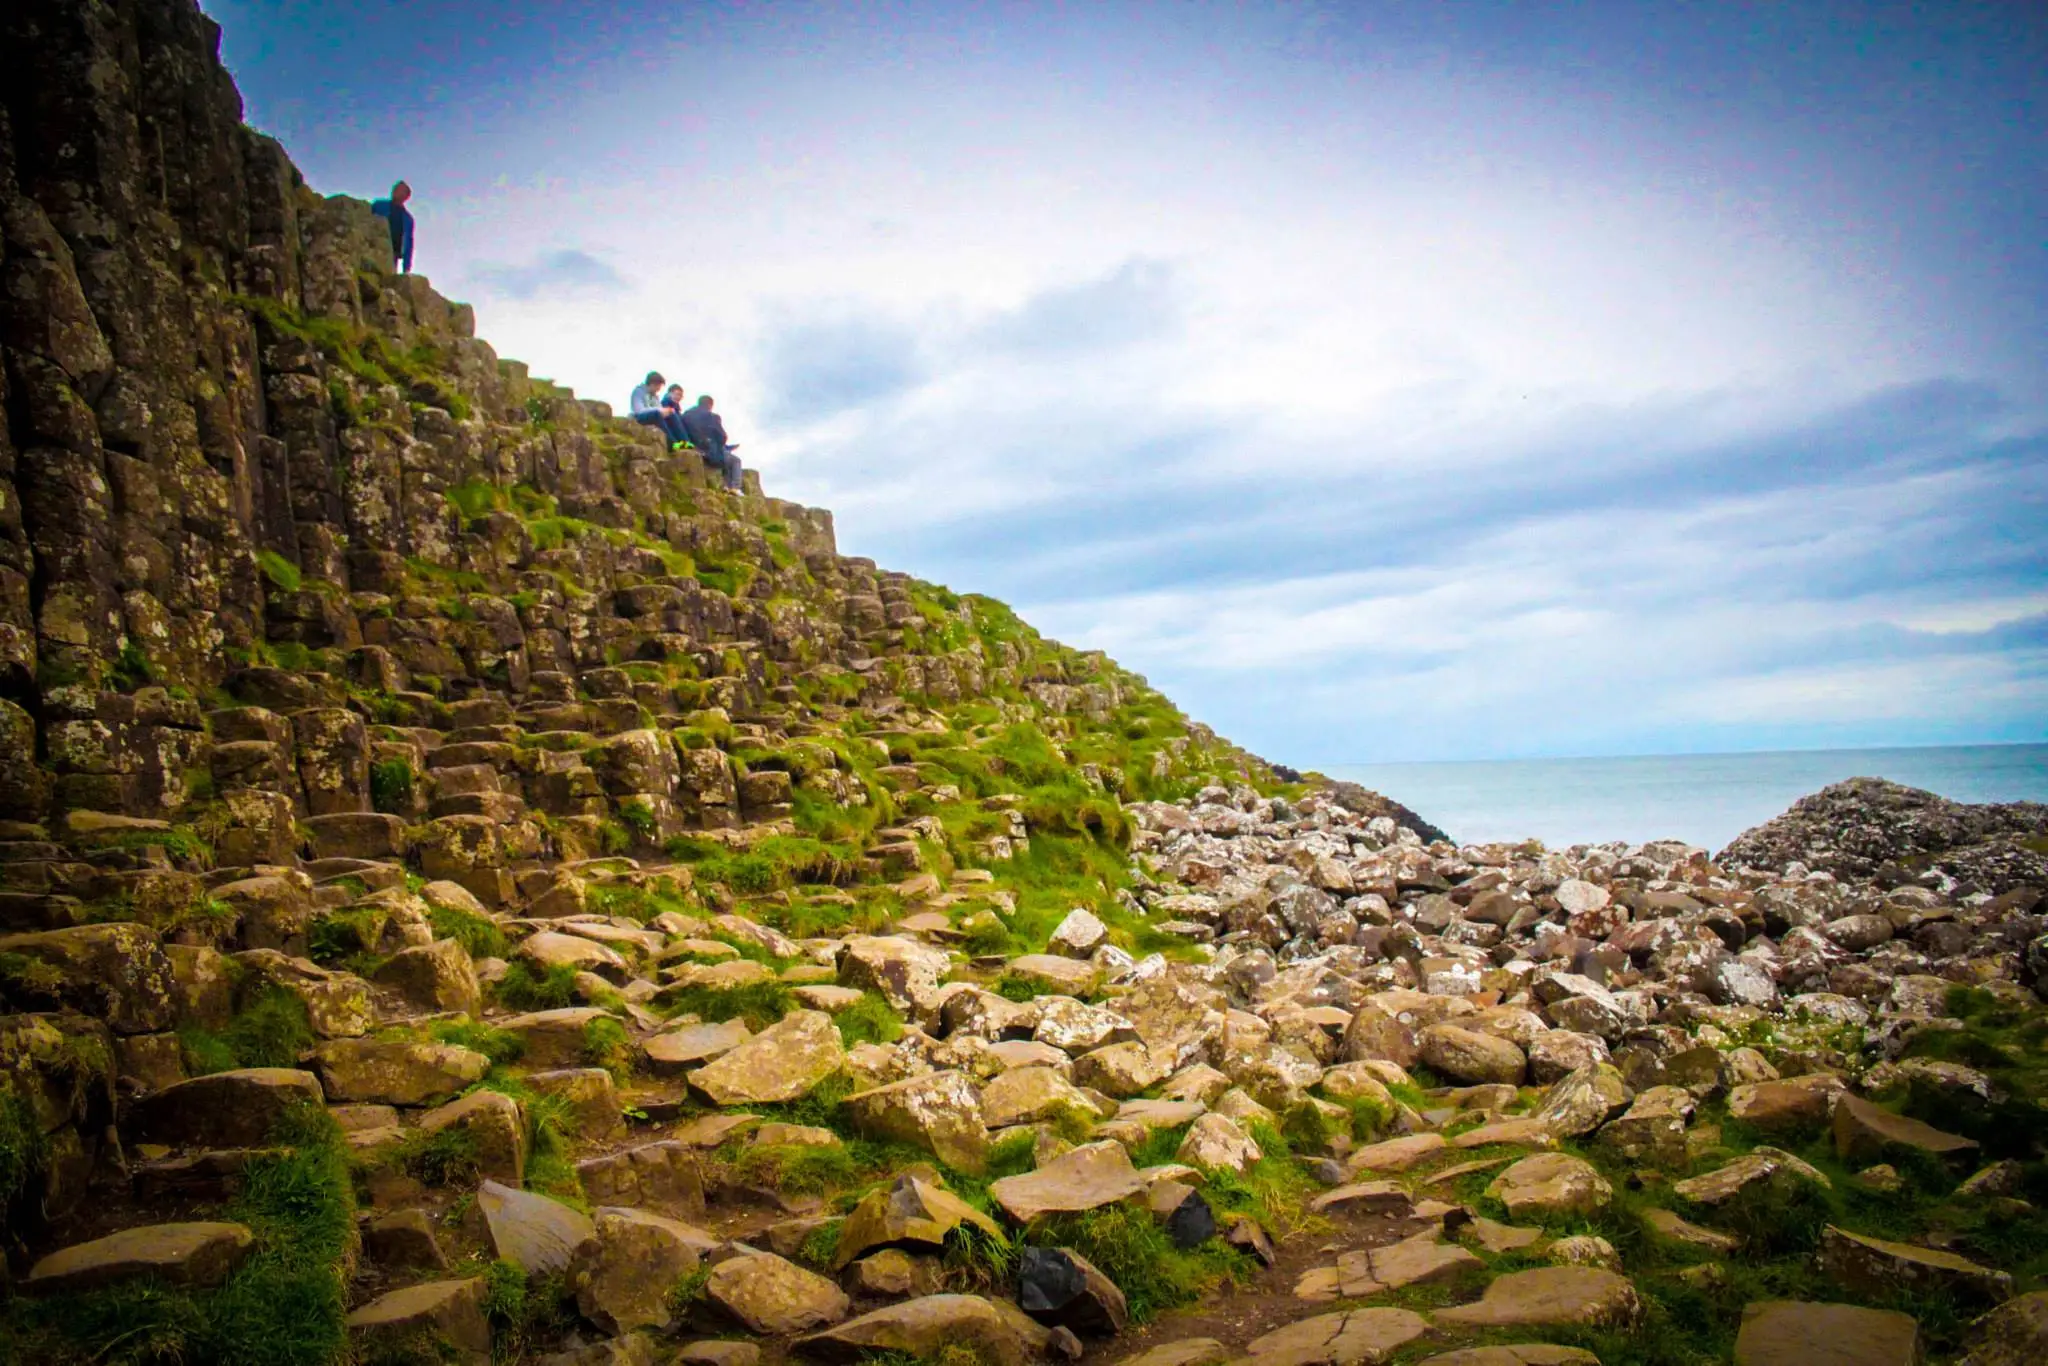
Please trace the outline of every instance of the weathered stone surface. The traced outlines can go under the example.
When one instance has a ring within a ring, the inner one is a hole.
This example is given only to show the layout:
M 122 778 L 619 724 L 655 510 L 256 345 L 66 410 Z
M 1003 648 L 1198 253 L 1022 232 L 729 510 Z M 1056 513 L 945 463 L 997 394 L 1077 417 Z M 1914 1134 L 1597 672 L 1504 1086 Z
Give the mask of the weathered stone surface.
M 565 1273 L 578 1246 L 595 1233 L 591 1217 L 550 1198 L 485 1180 L 478 1189 L 475 1206 L 485 1223 L 488 1240 L 494 1257 L 515 1263 L 532 1276 Z
M 60 1249 L 35 1262 L 24 1285 L 32 1294 L 73 1293 L 145 1276 L 173 1285 L 207 1287 L 221 1284 L 252 1250 L 254 1235 L 246 1225 L 226 1222 L 195 1222 L 135 1226 L 105 1237 Z
M 491 1065 L 484 1054 L 460 1046 L 400 1040 L 349 1039 L 332 1041 L 317 1048 L 311 1056 L 330 1100 L 379 1103 L 401 1106 L 425 1105 L 452 1095 L 482 1078 Z
M 1018 1307 L 1041 1323 L 1088 1335 L 1112 1335 L 1123 1330 L 1128 1321 L 1128 1309 L 1123 1291 L 1087 1259 L 1069 1249 L 1032 1247 L 1024 1249 L 1018 1262 Z
M 690 1075 L 690 1084 L 720 1106 L 787 1102 L 799 1099 L 844 1066 L 845 1056 L 838 1031 L 824 1012 L 802 1010 L 791 1012 L 775 1024 Z
M 895 936 L 867 936 L 848 939 L 838 952 L 837 969 L 840 981 L 847 986 L 881 993 L 897 1011 L 913 1015 L 921 1002 L 931 999 L 936 993 L 939 980 L 949 969 L 952 961 L 944 951 L 911 938 Z
M 1745 1306 L 1734 1352 L 1735 1366 L 1916 1366 L 1921 1358 L 1917 1324 L 1909 1314 L 1840 1304 L 1761 1300 Z
M 852 1094 L 843 1102 L 863 1132 L 925 1147 L 947 1165 L 972 1175 L 984 1170 L 989 1140 L 980 1098 L 965 1073 L 946 1069 Z
M 448 1346 L 465 1366 L 489 1366 L 493 1337 L 490 1325 L 483 1312 L 483 1281 L 479 1278 L 425 1282 L 390 1292 L 348 1314 L 346 1325 L 352 1341 L 367 1349 L 384 1344 L 409 1346 L 421 1338 Z
M 129 1132 L 139 1141 L 182 1147 L 232 1148 L 262 1146 L 280 1115 L 296 1105 L 321 1104 L 325 1096 L 319 1079 L 311 1072 L 280 1068 L 237 1069 L 191 1079 L 139 1099 L 130 1115 Z
M 478 1175 L 513 1186 L 523 1183 L 527 1154 L 526 1124 L 521 1104 L 511 1097 L 494 1091 L 480 1090 L 423 1113 L 418 1124 L 419 1132 L 431 1134 L 453 1129 L 465 1134 L 475 1155 Z
M 599 1207 L 592 1216 L 594 1234 L 572 1252 L 567 1281 L 584 1316 L 606 1332 L 625 1333 L 641 1327 L 666 1328 L 673 1318 L 666 1297 L 678 1278 L 697 1269 L 701 1258 L 695 1245 L 696 1231 L 657 1214 L 631 1208 Z
M 1958 1360 L 1958 1366 L 2031 1366 L 2048 1359 L 2048 1291 L 2036 1291 L 2017 1296 L 1985 1314 L 1970 1325 L 1965 1338 L 1967 1350 Z
M 1519 1160 L 1502 1172 L 1487 1188 L 1487 1194 L 1502 1201 L 1511 1217 L 1519 1219 L 1526 1215 L 1541 1219 L 1571 1214 L 1591 1214 L 1605 1207 L 1612 1198 L 1613 1188 L 1594 1166 L 1584 1160 L 1562 1153 L 1541 1153 Z
M 832 1282 L 773 1254 L 758 1253 L 721 1261 L 712 1270 L 705 1292 L 708 1299 L 741 1325 L 754 1332 L 775 1335 L 801 1332 L 844 1319 L 851 1305 L 846 1295 Z
M 1081 1212 L 1131 1198 L 1143 1191 L 1147 1183 L 1132 1165 L 1127 1150 L 1117 1142 L 1103 1141 L 1079 1146 L 1032 1172 L 999 1180 L 990 1185 L 990 1197 L 1016 1222 L 1026 1224 L 1045 1214 Z
M 1945 1158 L 1966 1159 L 1980 1146 L 1973 1140 L 1944 1132 L 1907 1116 L 1895 1114 L 1853 1095 L 1840 1095 L 1834 1109 L 1833 1134 L 1837 1155 L 1844 1161 L 1862 1163 L 1878 1160 L 1890 1149 L 1909 1149 Z
M 842 1224 L 831 1265 L 835 1272 L 874 1249 L 890 1246 L 909 1246 L 923 1251 L 943 1248 L 948 1237 L 964 1224 L 979 1229 L 999 1242 L 1006 1241 L 998 1225 L 948 1190 L 906 1173 L 888 1187 L 870 1192 L 849 1212 Z
M 1825 1174 L 1790 1154 L 1776 1148 L 1760 1145 L 1750 1153 L 1735 1159 L 1714 1171 L 1674 1183 L 1672 1190 L 1685 1199 L 1711 1206 L 1723 1203 L 1758 1183 L 1803 1180 L 1825 1187 L 1830 1185 Z
M 1522 1050 L 1510 1041 L 1451 1025 L 1434 1025 L 1422 1031 L 1419 1042 L 1419 1060 L 1450 1078 L 1468 1084 L 1497 1083 L 1520 1084 L 1527 1062 Z
M 139 924 L 109 923 L 0 937 L 0 952 L 38 961 L 54 973 L 57 983 L 56 994 L 64 1005 L 105 1021 L 120 1034 L 155 1033 L 177 1025 L 175 973 L 155 931 Z
M 2010 1274 L 1981 1266 L 1953 1253 L 1855 1234 L 1831 1225 L 1823 1231 L 1819 1259 L 1821 1269 L 1844 1284 L 1875 1296 L 1907 1291 L 1941 1291 L 1966 1300 L 1996 1303 L 2011 1297 L 2013 1286 Z
M 1428 1331 L 1428 1323 L 1419 1315 L 1405 1309 L 1370 1308 L 1314 1316 L 1296 1321 L 1252 1339 L 1245 1348 L 1246 1360 L 1256 1366 L 1374 1366 Z
M 1755 1128 L 1773 1133 L 1816 1130 L 1828 1122 L 1831 1103 L 1848 1088 L 1838 1077 L 1820 1075 L 1783 1080 L 1752 1083 L 1732 1088 L 1728 1096 L 1728 1109 L 1731 1116 Z
M 1534 1116 L 1561 1137 L 1578 1137 L 1592 1133 L 1629 1106 L 1632 1096 L 1620 1073 L 1610 1065 L 1594 1064 L 1574 1072 L 1556 1083 Z
M 587 1197 L 597 1203 L 651 1208 L 671 1215 L 697 1217 L 705 1210 L 702 1175 L 695 1147 L 677 1140 L 665 1140 L 588 1158 L 577 1164 L 578 1177 Z
M 643 1046 L 643 1054 L 650 1070 L 659 1075 L 674 1075 L 723 1055 L 753 1037 L 744 1020 L 736 1018 L 725 1022 L 692 1024 L 665 1031 L 647 1040 Z
M 1221 1114 L 1211 1113 L 1202 1116 L 1191 1125 L 1176 1154 L 1177 1160 L 1204 1170 L 1225 1170 L 1242 1174 L 1263 1157 L 1259 1146 L 1237 1122 Z
M 1514 1343 L 1461 1349 L 1424 1358 L 1417 1366 L 1600 1366 L 1598 1358 L 1584 1349 L 1534 1343 Z
M 1037 1356 L 1036 1345 L 1021 1332 L 1016 1321 L 988 1300 L 975 1295 L 943 1294 L 922 1297 L 886 1307 L 798 1339 L 791 1347 L 800 1356 L 830 1363 L 852 1363 L 872 1354 L 897 1353 L 914 1358 L 931 1358 L 948 1345 L 960 1346 L 992 1366 L 1025 1366 Z
M 397 991 L 408 1003 L 424 1011 L 480 1015 L 481 989 L 471 956 L 454 940 L 437 940 L 425 945 L 408 947 L 391 956 L 372 973 L 372 980 Z
M 1441 1134 L 1431 1132 L 1387 1140 L 1357 1149 L 1346 1160 L 1346 1173 L 1357 1174 L 1405 1171 L 1447 1146 Z
M 1477 1303 L 1437 1310 L 1433 1318 L 1440 1324 L 1479 1328 L 1567 1326 L 1621 1326 L 1633 1322 L 1640 1312 L 1640 1302 L 1632 1283 L 1617 1273 L 1590 1267 L 1546 1267 L 1502 1275 L 1489 1284 Z
M 416 1209 L 402 1209 L 371 1216 L 363 1221 L 361 1231 L 364 1257 L 380 1267 L 446 1269 L 447 1259 L 426 1212 Z

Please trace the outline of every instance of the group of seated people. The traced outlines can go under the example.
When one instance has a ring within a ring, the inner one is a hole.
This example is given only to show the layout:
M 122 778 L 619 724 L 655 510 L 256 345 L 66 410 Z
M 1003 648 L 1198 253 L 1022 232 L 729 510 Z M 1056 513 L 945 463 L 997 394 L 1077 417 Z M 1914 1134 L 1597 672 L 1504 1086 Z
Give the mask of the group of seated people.
M 702 394 L 691 408 L 683 407 L 683 388 L 680 384 L 668 385 L 660 372 L 650 372 L 642 385 L 632 390 L 628 405 L 634 421 L 663 430 L 671 452 L 686 443 L 695 449 L 709 466 L 721 473 L 726 491 L 738 495 L 742 490 L 742 466 L 734 452 L 737 445 L 728 441 L 721 418 L 715 413 L 713 397 Z

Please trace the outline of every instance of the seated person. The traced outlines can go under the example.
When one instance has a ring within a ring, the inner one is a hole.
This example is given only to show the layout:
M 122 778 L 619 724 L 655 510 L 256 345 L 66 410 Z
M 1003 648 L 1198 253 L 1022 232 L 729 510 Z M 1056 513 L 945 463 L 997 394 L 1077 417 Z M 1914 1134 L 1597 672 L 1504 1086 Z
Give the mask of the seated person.
M 629 398 L 629 410 L 634 421 L 661 429 L 666 437 L 668 447 L 671 451 L 689 438 L 677 407 L 665 405 L 660 397 L 665 378 L 658 372 L 649 372 L 643 385 L 633 389 Z M 679 396 L 680 386 L 675 386 Z
M 695 405 L 681 414 L 681 423 L 691 443 L 700 453 L 708 465 L 720 471 L 727 491 L 736 494 L 742 492 L 742 468 L 738 457 L 734 453 L 737 444 L 728 442 L 721 418 L 714 412 L 712 396 L 702 394 Z

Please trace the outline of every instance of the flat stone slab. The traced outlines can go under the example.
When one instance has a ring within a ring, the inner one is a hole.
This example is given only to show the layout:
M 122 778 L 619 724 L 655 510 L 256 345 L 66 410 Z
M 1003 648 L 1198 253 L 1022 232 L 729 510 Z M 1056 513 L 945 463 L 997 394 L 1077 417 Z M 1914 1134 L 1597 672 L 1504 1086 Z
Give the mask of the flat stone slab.
M 1014 1221 L 1024 1225 L 1045 1214 L 1087 1211 L 1136 1196 L 1147 1188 L 1147 1179 L 1131 1165 L 1127 1149 L 1113 1141 L 1102 1141 L 1078 1147 L 1033 1172 L 1001 1179 L 991 1184 L 989 1194 Z
M 1619 1326 L 1633 1321 L 1640 1312 L 1640 1300 L 1630 1280 L 1616 1273 L 1591 1267 L 1563 1266 L 1538 1268 L 1504 1275 L 1490 1283 L 1477 1303 L 1438 1310 L 1433 1317 L 1438 1324 L 1471 1327 Z
M 1356 1175 L 1367 1172 L 1405 1172 L 1434 1153 L 1446 1147 L 1446 1140 L 1439 1134 L 1431 1132 L 1382 1141 L 1355 1150 L 1345 1162 L 1346 1174 Z
M 1344 1185 L 1314 1196 L 1307 1204 L 1311 1212 L 1320 1213 L 1337 1208 L 1345 1208 L 1357 1212 L 1405 1215 L 1411 1211 L 1413 1203 L 1409 1193 L 1394 1181 L 1372 1181 Z
M 283 1068 L 253 1068 L 226 1071 L 182 1081 L 137 1100 L 125 1130 L 134 1141 L 217 1149 L 262 1146 L 278 1117 L 297 1104 L 322 1104 L 325 1092 L 313 1072 Z
M 245 1259 L 253 1244 L 253 1232 L 243 1224 L 226 1222 L 193 1222 L 138 1226 L 51 1253 L 34 1264 L 25 1287 L 37 1294 L 81 1291 L 141 1276 L 151 1276 L 176 1285 L 203 1287 L 218 1285 Z
M 1583 1349 L 1546 1344 L 1505 1344 L 1462 1349 L 1425 1358 L 1418 1366 L 1601 1366 L 1595 1354 Z
M 1230 1349 L 1214 1338 L 1189 1338 L 1161 1344 L 1136 1355 L 1124 1358 L 1117 1366 L 1211 1366 L 1230 1357 Z
M 647 1040 L 643 1047 L 651 1071 L 659 1075 L 674 1074 L 692 1066 L 711 1061 L 748 1041 L 752 1036 L 743 1020 L 736 1018 L 725 1022 L 691 1025 L 659 1034 Z
M 482 1310 L 483 1284 L 479 1277 L 421 1283 L 390 1292 L 348 1314 L 345 1323 L 352 1340 L 407 1342 L 423 1335 L 453 1348 L 463 1366 L 487 1366 L 491 1359 L 492 1331 Z
M 1765 1300 L 1745 1305 L 1733 1356 L 1734 1366 L 1915 1366 L 1921 1358 L 1917 1323 L 1910 1314 L 1840 1304 Z
M 592 1219 L 581 1212 L 548 1197 L 485 1180 L 477 1192 L 476 1207 L 484 1217 L 494 1256 L 519 1264 L 530 1276 L 566 1272 L 577 1247 L 596 1232 Z
M 853 1363 L 884 1352 L 927 1361 L 935 1358 L 946 1346 L 959 1345 L 990 1366 L 1026 1366 L 1038 1355 L 1044 1332 L 1013 1307 L 971 1294 L 939 1294 L 910 1299 L 860 1316 L 797 1340 L 791 1347 L 800 1356 L 830 1363 Z
M 1908 1148 L 1947 1158 L 1966 1158 L 1980 1147 L 1976 1141 L 1942 1131 L 1915 1119 L 1891 1112 L 1853 1095 L 1844 1094 L 1837 1099 L 1833 1119 L 1833 1135 L 1837 1155 L 1844 1161 L 1861 1163 L 1880 1159 L 1888 1148 Z
M 1254 1366 L 1374 1366 L 1428 1331 L 1428 1324 L 1420 1315 L 1404 1309 L 1381 1308 L 1328 1313 L 1300 1320 L 1251 1340 L 1246 1349 L 1246 1360 Z
M 714 1267 L 706 1286 L 706 1296 L 739 1323 L 757 1334 L 784 1334 L 818 1328 L 845 1319 L 851 1300 L 831 1281 L 774 1254 L 760 1253 L 725 1260 Z
M 841 1069 L 845 1059 L 840 1036 L 829 1015 L 819 1011 L 795 1010 L 770 1027 L 691 1074 L 690 1084 L 720 1106 L 780 1103 L 798 1100 Z
M 1907 1289 L 1940 1289 L 1967 1298 L 1999 1302 L 2011 1297 L 2013 1284 L 2010 1274 L 1974 1263 L 1954 1253 L 1859 1235 L 1831 1225 L 1823 1230 L 1819 1258 L 1820 1270 L 1859 1290 L 1880 1295 Z

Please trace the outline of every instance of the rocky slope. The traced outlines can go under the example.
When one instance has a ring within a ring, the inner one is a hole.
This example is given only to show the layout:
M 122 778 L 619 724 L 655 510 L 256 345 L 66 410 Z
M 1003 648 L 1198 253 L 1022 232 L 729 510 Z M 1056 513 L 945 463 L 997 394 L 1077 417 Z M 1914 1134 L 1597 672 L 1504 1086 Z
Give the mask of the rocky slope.
M 1460 847 L 1387 798 L 1276 773 L 1197 726 L 1111 661 L 1044 641 L 1005 609 L 837 555 L 828 514 L 749 493 L 731 502 L 644 432 L 500 359 L 423 279 L 393 279 L 364 204 L 312 194 L 274 143 L 245 129 L 209 24 L 187 0 L 26 1 L 0 26 L 0 1162 L 6 1261 L 0 1361 L 141 1363 L 907 1361 L 1016 1366 L 1043 1357 L 1292 1363 L 1809 1360 L 1815 1342 L 1850 1344 L 1853 1360 L 2039 1360 L 2047 1301 L 2039 880 L 1906 859 L 1991 839 L 1978 817 L 1861 796 L 1752 833 L 1717 861 L 1684 846 Z

